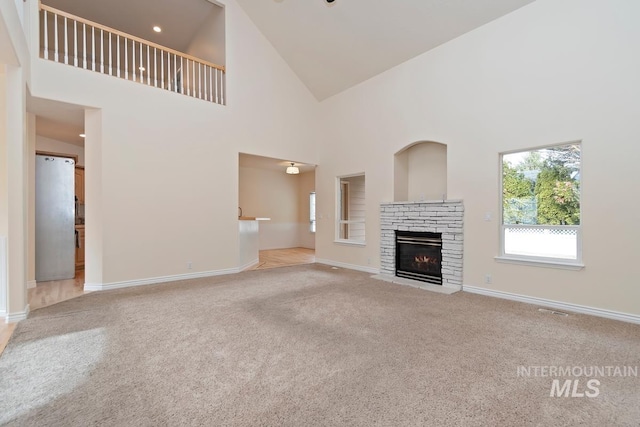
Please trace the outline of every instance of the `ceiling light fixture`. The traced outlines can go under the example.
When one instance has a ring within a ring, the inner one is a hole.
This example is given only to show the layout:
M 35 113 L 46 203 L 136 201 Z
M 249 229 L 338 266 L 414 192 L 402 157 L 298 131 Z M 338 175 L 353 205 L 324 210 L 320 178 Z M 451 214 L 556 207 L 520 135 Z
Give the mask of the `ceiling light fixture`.
M 144 72 L 146 70 L 145 67 L 141 66 L 139 68 L 140 71 Z
M 82 138 L 85 138 L 87 136 L 83 133 L 82 133 L 78 135 Z
M 153 30 L 158 33 L 162 32 L 162 31 L 161 27 L 157 26 L 155 26 L 154 25 Z
M 299 168 L 295 166 L 293 162 L 290 162 L 291 166 L 287 167 L 286 172 L 288 174 L 299 174 Z

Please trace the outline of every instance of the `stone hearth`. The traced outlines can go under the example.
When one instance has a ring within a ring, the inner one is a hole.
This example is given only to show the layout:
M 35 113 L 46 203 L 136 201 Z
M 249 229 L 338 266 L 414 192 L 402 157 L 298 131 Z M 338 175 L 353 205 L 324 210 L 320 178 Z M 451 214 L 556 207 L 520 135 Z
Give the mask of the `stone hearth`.
M 464 207 L 461 200 L 441 200 L 439 201 L 405 202 L 382 203 L 380 211 L 381 235 L 381 242 L 380 275 L 388 277 L 395 277 L 395 230 L 408 231 L 442 233 L 442 287 L 461 289 L 462 285 L 463 257 L 463 223 Z

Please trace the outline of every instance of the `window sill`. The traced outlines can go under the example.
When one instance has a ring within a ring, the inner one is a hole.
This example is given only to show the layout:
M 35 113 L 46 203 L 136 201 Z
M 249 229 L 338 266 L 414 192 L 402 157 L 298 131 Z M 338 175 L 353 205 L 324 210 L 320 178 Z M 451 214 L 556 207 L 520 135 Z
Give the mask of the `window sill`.
M 366 242 L 355 241 L 349 240 L 343 240 L 338 239 L 334 240 L 334 243 L 343 245 L 352 246 L 359 246 L 363 247 L 366 246 Z
M 515 256 L 504 255 L 493 257 L 497 262 L 532 266 L 550 268 L 573 270 L 580 270 L 585 267 L 584 263 L 559 260 L 540 259 L 519 257 Z

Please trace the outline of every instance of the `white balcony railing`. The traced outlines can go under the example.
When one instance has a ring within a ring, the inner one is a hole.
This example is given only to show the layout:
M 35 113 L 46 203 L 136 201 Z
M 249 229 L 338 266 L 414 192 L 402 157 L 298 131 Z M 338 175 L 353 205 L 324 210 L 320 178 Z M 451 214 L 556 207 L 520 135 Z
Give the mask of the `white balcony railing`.
M 45 59 L 148 85 L 219 104 L 225 104 L 225 67 L 208 62 L 192 56 L 142 39 L 41 4 L 40 9 L 40 56 Z

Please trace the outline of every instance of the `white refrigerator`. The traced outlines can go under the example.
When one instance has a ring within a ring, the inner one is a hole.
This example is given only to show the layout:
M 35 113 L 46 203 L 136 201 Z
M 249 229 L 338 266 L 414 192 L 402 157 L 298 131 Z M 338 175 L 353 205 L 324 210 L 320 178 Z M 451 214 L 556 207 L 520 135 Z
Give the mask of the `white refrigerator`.
M 35 183 L 36 187 L 35 204 L 35 268 L 36 282 L 44 281 L 70 279 L 75 277 L 75 249 L 76 245 L 75 230 L 75 191 L 74 180 L 75 163 L 72 159 L 60 157 L 43 155 L 36 155 L 36 176 Z

